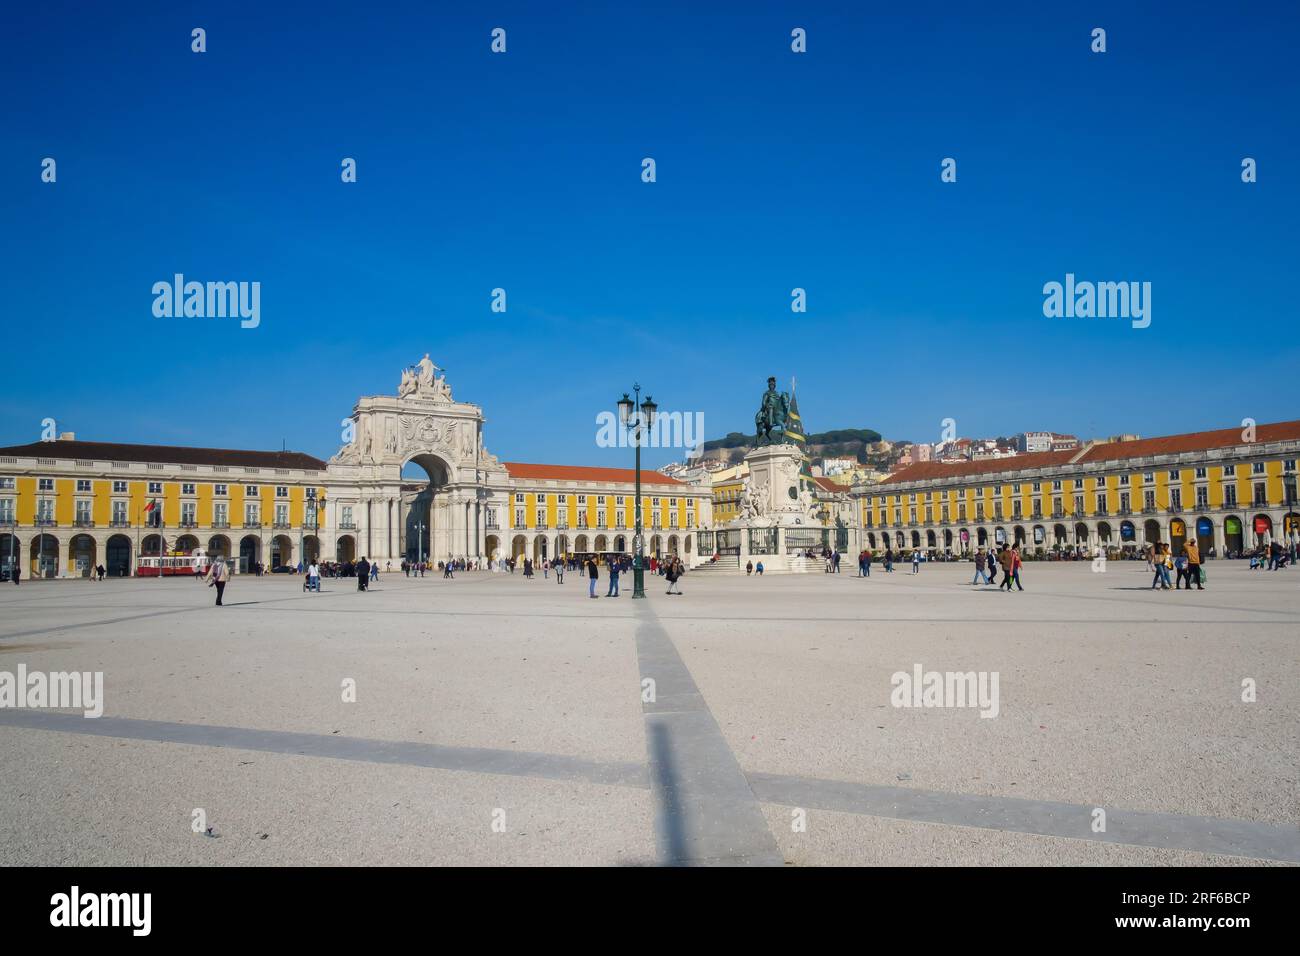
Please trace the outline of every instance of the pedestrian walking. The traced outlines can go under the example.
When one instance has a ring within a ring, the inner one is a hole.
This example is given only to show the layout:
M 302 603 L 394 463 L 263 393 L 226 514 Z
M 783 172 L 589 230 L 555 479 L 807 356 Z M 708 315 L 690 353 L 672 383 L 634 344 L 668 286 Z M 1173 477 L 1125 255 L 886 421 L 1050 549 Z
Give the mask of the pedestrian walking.
M 223 606 L 223 597 L 226 584 L 229 578 L 229 570 L 223 557 L 218 556 L 209 569 L 206 579 L 211 587 L 215 587 L 216 591 L 215 606 Z
M 1188 590 L 1192 589 L 1190 584 L 1195 583 L 1198 590 L 1204 590 L 1203 583 L 1203 569 L 1198 547 L 1195 539 L 1190 539 L 1185 546 L 1185 552 L 1188 568 Z
M 1163 546 L 1152 548 L 1152 564 L 1154 571 L 1153 582 L 1150 589 L 1159 589 L 1170 590 L 1169 571 L 1172 566 L 1172 560 L 1168 556 Z
M 607 592 L 606 597 L 616 597 L 620 596 L 619 587 L 620 563 L 616 558 L 608 562 L 609 586 Z
M 1012 550 L 1011 573 L 1011 577 L 1017 589 L 1021 591 L 1025 590 L 1021 584 L 1020 577 L 1020 569 L 1024 565 L 1017 545 Z M 1010 585 L 1008 585 L 1008 591 L 1010 591 Z
M 586 569 L 589 580 L 589 597 L 593 599 L 599 598 L 595 592 L 599 576 L 598 568 L 595 561 L 594 557 L 588 557 L 586 564 Z
M 997 558 L 998 564 L 1002 572 L 1002 583 L 999 587 L 999 589 L 1005 588 L 1009 593 L 1012 585 L 1012 566 L 1014 558 L 1010 548 L 1003 544 Z
M 754 566 L 752 561 L 747 561 L 746 568 L 746 572 L 747 576 L 751 576 L 754 570 Z
M 975 557 L 975 574 L 971 583 L 975 585 L 982 579 L 984 584 L 988 585 L 990 582 L 985 570 L 987 558 L 983 548 L 979 548 Z
M 1192 585 L 1188 571 L 1188 563 L 1185 554 L 1180 554 L 1174 559 L 1175 573 L 1175 590 L 1181 590 L 1185 581 L 1188 590 L 1190 590 Z
M 356 571 L 358 586 L 358 591 L 367 591 L 370 577 L 370 564 L 363 555 L 356 566 Z
M 679 583 L 682 572 L 682 566 L 681 561 L 675 557 L 670 559 L 666 572 L 666 576 L 669 584 L 666 594 L 681 594 Z

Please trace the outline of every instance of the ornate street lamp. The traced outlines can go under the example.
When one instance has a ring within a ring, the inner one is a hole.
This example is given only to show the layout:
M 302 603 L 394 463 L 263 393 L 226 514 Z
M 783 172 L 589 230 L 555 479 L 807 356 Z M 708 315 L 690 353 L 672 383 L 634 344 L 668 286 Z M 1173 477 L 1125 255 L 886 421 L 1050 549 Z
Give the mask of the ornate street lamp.
M 423 540 L 424 534 L 427 529 L 427 525 L 421 521 L 416 521 L 417 539 L 417 547 L 416 564 L 424 562 L 424 542 Z
M 1296 500 L 1297 476 L 1293 473 L 1284 475 L 1283 481 L 1286 494 L 1286 509 L 1283 519 L 1283 525 L 1285 538 L 1290 543 L 1294 544 L 1297 534 L 1300 529 L 1296 527 L 1295 520 L 1291 518 Z
M 640 453 L 643 437 L 643 429 L 648 430 L 652 425 L 658 406 L 648 394 L 644 402 L 639 402 L 640 392 L 639 384 L 634 384 L 635 400 L 624 393 L 618 404 L 620 422 L 624 428 L 633 429 L 635 452 L 635 529 L 633 545 L 634 555 L 634 579 L 633 598 L 644 598 L 644 543 L 643 536 Z
M 325 497 L 322 493 L 318 498 L 307 499 L 307 507 L 304 511 L 304 525 L 313 532 L 313 536 L 316 540 L 317 554 L 310 559 L 305 550 L 305 529 L 300 525 L 300 558 L 309 564 L 313 561 L 319 559 L 319 520 L 320 514 L 325 508 Z M 309 515 L 311 519 L 309 526 L 306 520 Z

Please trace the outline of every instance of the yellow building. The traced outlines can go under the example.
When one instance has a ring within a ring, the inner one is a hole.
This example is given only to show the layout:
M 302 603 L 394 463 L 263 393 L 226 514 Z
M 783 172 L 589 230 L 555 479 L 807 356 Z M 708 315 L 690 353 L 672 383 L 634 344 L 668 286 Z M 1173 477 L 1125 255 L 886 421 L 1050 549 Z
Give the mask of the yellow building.
M 316 557 L 348 562 L 366 553 L 391 561 L 414 556 L 420 542 L 414 533 L 401 537 L 398 554 L 385 554 L 376 547 L 380 526 L 369 507 L 350 502 L 351 490 L 331 473 L 331 465 L 308 454 L 89 442 L 67 434 L 58 440 L 0 449 L 0 566 L 8 572 L 17 561 L 25 576 L 86 576 L 100 564 L 111 577 L 135 574 L 139 556 L 198 552 L 226 557 L 238 573 L 250 573 L 260 564 L 269 571 Z M 506 494 L 488 500 L 483 511 L 485 552 L 454 555 L 473 558 L 528 557 L 539 560 L 568 555 L 631 553 L 635 513 L 635 473 L 630 469 L 506 463 Z M 651 471 L 642 471 L 642 506 L 646 557 L 676 554 L 688 562 L 695 559 L 696 531 L 711 515 L 710 491 Z M 440 559 L 426 547 L 422 556 Z
M 259 562 L 271 567 L 290 562 L 303 549 L 318 551 L 320 533 L 326 529 L 326 462 L 298 452 L 267 452 L 90 442 L 66 434 L 58 440 L 0 449 L 0 565 L 7 569 L 20 560 L 25 575 L 88 574 L 98 564 L 115 576 L 134 573 L 136 556 L 175 552 L 221 554 L 247 570 Z
M 517 559 L 529 557 L 538 562 L 556 557 L 617 554 L 631 556 L 636 523 L 635 471 L 628 469 L 502 462 L 510 478 L 510 505 L 506 516 L 493 511 L 489 516 L 486 554 L 493 557 L 508 554 Z M 646 557 L 677 555 L 687 562 L 696 560 L 696 533 L 710 514 L 709 490 L 645 469 L 641 475 L 642 497 L 642 522 Z M 509 550 L 502 549 L 508 535 Z
M 710 474 L 713 522 L 718 527 L 740 516 L 741 500 L 743 496 L 748 467 L 743 463 Z
M 1005 543 L 1039 551 L 1074 549 L 1091 553 L 1100 548 L 1136 549 L 1160 541 L 1180 550 L 1187 539 L 1196 538 L 1203 553 L 1239 553 L 1276 538 L 1292 539 L 1297 531 L 1296 461 L 1300 454 L 1300 421 L 1279 423 L 1121 442 L 1090 443 L 1078 449 L 968 462 L 922 462 L 900 470 L 877 485 L 855 487 L 863 546 L 948 551 L 956 554 Z

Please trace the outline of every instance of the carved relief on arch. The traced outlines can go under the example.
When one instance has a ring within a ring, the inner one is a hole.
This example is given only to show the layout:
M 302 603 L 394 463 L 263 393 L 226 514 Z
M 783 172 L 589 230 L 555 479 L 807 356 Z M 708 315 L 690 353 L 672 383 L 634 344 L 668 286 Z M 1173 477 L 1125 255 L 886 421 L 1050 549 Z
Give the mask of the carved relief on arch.
M 435 419 L 426 417 L 403 416 L 401 420 L 401 433 L 407 446 L 414 445 L 427 446 L 438 445 L 444 441 L 443 429 Z

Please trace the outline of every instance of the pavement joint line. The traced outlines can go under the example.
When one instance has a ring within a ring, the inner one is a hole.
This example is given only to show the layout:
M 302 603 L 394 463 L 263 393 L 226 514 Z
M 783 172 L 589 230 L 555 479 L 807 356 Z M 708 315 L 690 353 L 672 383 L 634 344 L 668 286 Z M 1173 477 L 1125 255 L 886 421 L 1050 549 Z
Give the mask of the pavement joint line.
M 756 803 L 833 811 L 859 816 L 1173 850 L 1180 850 L 1300 864 L 1300 827 L 1231 819 L 1113 808 L 1098 804 L 1071 804 L 1014 797 L 978 795 L 757 772 L 743 774 Z M 88 719 L 77 713 L 20 709 L 1 709 L 0 727 L 301 756 L 608 785 L 645 790 L 654 789 L 647 766 L 632 762 L 609 762 L 533 752 L 467 747 L 111 717 Z M 696 865 L 757 862 L 750 857 L 729 852 L 715 856 L 686 856 L 678 862 Z M 1107 810 L 1107 833 L 1091 832 L 1092 811 L 1097 806 Z M 708 714 L 707 708 L 658 711 L 654 717 Z
M 933 625 L 947 624 L 978 625 L 967 617 L 950 618 L 859 616 L 851 617 L 765 616 L 751 617 L 735 615 L 665 615 L 661 619 L 668 622 L 687 621 L 838 623 Z M 1182 620 L 1158 617 L 1140 618 L 1039 618 L 1017 617 L 1017 623 L 1053 625 L 1157 625 L 1197 627 L 1230 625 L 1235 626 L 1274 626 L 1281 622 L 1272 620 L 1202 619 Z M 509 612 L 483 611 L 458 611 L 440 608 L 411 611 L 369 608 L 348 609 L 332 608 L 311 609 L 267 607 L 265 602 L 258 602 L 262 611 L 289 611 L 338 615 L 345 614 L 426 616 L 432 610 L 445 617 L 513 617 Z M 81 622 L 0 634 L 0 641 L 110 625 L 172 614 L 204 610 L 211 606 L 205 605 L 181 607 L 127 617 Z M 529 617 L 559 620 L 638 620 L 635 613 L 608 615 L 598 618 L 583 614 L 531 612 Z M 295 597 L 274 600 L 296 600 Z
M 753 791 L 764 803 L 825 810 L 908 821 L 1055 837 L 1300 864 L 1300 827 L 1240 820 L 1121 809 L 1098 804 L 1082 805 L 999 796 L 986 796 L 759 773 L 748 774 Z M 1099 807 L 1106 812 L 1104 833 L 1092 832 L 1093 810 Z
M 202 610 L 207 605 L 175 608 L 144 613 L 118 618 L 66 624 L 9 633 L 0 635 L 0 640 L 37 636 L 74 630 L 88 627 L 105 626 L 152 618 Z
M 632 762 L 608 762 L 585 758 L 532 752 L 445 745 L 413 741 L 387 740 L 111 717 L 87 718 L 78 713 L 7 709 L 0 711 L 0 726 L 155 742 L 266 752 L 286 755 L 404 765 L 434 769 L 524 777 L 645 789 L 649 786 L 644 765 Z
M 784 860 L 746 776 L 676 647 L 646 601 L 636 606 L 639 620 L 634 641 L 640 678 L 654 680 L 655 702 L 643 702 L 650 787 L 656 803 L 656 838 L 661 862 L 667 865 L 730 865 L 783 866 Z

